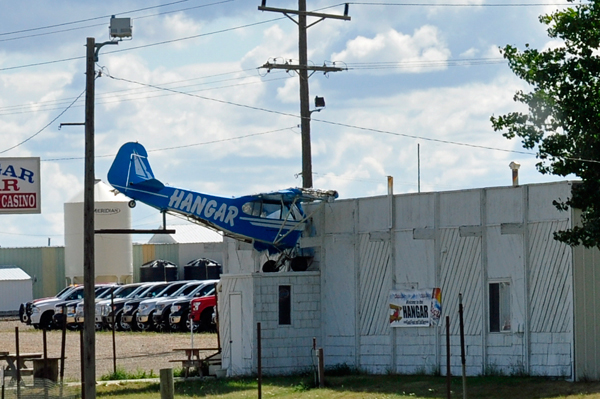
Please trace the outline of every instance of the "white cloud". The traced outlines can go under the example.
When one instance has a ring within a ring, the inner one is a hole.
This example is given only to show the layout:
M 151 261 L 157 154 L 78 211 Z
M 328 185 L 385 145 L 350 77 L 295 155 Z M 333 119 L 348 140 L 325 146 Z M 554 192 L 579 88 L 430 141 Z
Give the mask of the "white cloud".
M 335 61 L 342 61 L 346 63 L 380 63 L 384 62 L 407 63 L 407 68 L 389 70 L 416 73 L 423 71 L 423 67 L 419 62 L 447 60 L 451 53 L 441 37 L 437 27 L 426 25 L 415 30 L 412 36 L 404 34 L 393 29 L 370 38 L 359 36 L 347 42 L 346 49 L 338 53 L 332 54 L 331 59 Z M 442 69 L 445 67 L 441 66 L 435 69 Z M 432 71 L 432 68 L 427 68 L 427 71 Z

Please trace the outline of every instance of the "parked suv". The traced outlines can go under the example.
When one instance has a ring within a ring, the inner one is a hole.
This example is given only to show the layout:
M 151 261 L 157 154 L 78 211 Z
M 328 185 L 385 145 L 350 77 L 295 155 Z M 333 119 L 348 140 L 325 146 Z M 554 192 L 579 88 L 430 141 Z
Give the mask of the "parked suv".
M 212 315 L 213 309 L 216 303 L 215 289 L 213 288 L 208 291 L 202 290 L 196 293 L 192 299 L 187 299 L 175 302 L 171 306 L 171 315 L 169 318 L 169 323 L 173 331 L 182 331 L 187 330 L 197 332 L 202 326 L 202 331 L 208 331 L 211 325 Z
M 174 282 L 168 287 L 154 298 L 144 300 L 140 302 L 136 316 L 136 322 L 138 329 L 145 331 L 153 329 L 157 329 L 153 321 L 153 316 L 155 309 L 156 303 L 161 300 L 173 296 L 177 296 L 179 292 L 187 286 L 191 286 L 190 290 L 192 290 L 196 285 L 201 283 L 198 281 L 177 281 L 179 282 Z
M 19 317 L 22 323 L 30 324 L 29 322 L 32 312 L 32 304 L 45 300 L 53 298 L 60 297 L 67 291 L 73 290 L 73 286 L 67 286 L 58 293 L 53 297 L 40 298 L 21 304 L 19 310 Z
M 177 302 L 187 302 L 189 310 L 189 301 L 194 298 L 207 295 L 210 291 L 215 289 L 216 284 L 219 280 L 204 280 L 195 288 L 188 292 L 181 292 L 178 296 L 164 299 L 157 302 L 155 312 L 153 318 L 155 325 L 160 326 L 162 330 L 167 330 L 171 329 L 170 319 L 171 305 Z
M 95 317 L 96 327 L 101 329 L 110 327 L 107 323 L 106 317 L 112 312 L 110 305 L 112 300 L 113 301 L 127 297 L 137 290 L 143 283 L 132 283 L 130 284 L 126 284 L 113 291 L 112 295 L 108 295 L 106 299 L 96 302 L 95 309 Z
M 111 284 L 107 290 L 102 294 L 96 296 L 95 300 L 95 304 L 105 299 L 110 298 L 111 294 L 122 288 L 123 286 L 116 284 Z M 75 320 L 78 325 L 82 326 L 84 322 L 84 301 L 80 301 L 76 306 L 75 313 Z M 98 330 L 102 329 L 101 315 L 96 315 L 95 327 L 97 331 Z
M 188 330 L 199 331 L 207 331 L 214 332 L 216 327 L 215 321 L 213 319 L 213 314 L 215 311 L 217 304 L 217 298 L 215 294 L 210 294 L 200 298 L 191 299 L 190 304 L 190 313 L 189 318 L 186 322 L 186 326 Z
M 161 282 L 147 289 L 134 298 L 129 300 L 124 304 L 121 318 L 123 323 L 128 323 L 132 330 L 139 330 L 137 324 L 136 318 L 139 305 L 142 301 L 147 299 L 154 298 L 167 288 L 172 283 L 166 282 Z
M 76 286 L 72 286 L 72 288 L 68 290 L 63 290 L 61 296 L 45 299 L 32 303 L 30 308 L 31 312 L 26 323 L 32 325 L 37 329 L 44 329 L 49 330 L 54 327 L 53 319 L 54 311 L 54 307 L 57 303 L 67 301 L 83 298 L 84 287 L 81 285 Z
M 131 329 L 131 326 L 122 319 L 124 306 L 127 301 L 138 297 L 151 287 L 159 283 L 138 283 L 138 286 L 130 293 L 128 295 L 121 298 L 114 298 L 103 301 L 102 312 L 102 320 L 105 325 L 110 326 L 114 323 L 117 330 L 122 331 L 127 331 Z
M 66 324 L 66 328 L 70 330 L 76 330 L 79 326 L 76 317 L 76 309 L 78 304 L 83 304 L 84 299 L 82 298 L 57 303 L 54 307 L 53 322 L 55 327 L 61 328 L 64 322 Z M 105 284 L 101 284 L 95 286 L 95 298 L 100 298 L 108 292 L 113 285 Z

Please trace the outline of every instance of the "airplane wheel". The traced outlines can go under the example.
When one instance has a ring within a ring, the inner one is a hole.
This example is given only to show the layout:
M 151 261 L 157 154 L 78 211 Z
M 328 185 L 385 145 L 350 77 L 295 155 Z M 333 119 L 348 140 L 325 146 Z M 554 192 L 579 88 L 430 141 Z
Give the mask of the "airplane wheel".
M 276 261 L 272 260 L 269 260 L 265 262 L 262 267 L 262 271 L 266 273 L 277 272 L 278 270 L 278 268 L 276 264 Z
M 135 208 L 136 206 L 136 202 L 135 200 L 131 200 L 128 202 L 128 206 L 131 208 Z
M 305 257 L 296 257 L 291 260 L 291 269 L 294 271 L 306 271 L 308 268 L 308 259 Z

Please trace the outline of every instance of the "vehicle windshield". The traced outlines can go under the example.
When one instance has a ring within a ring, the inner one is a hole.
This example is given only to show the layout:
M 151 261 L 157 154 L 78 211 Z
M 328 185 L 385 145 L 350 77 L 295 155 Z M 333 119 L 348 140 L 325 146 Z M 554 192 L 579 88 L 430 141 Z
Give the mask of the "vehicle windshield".
M 77 286 L 71 286 L 62 290 L 57 296 L 59 298 L 64 300 L 68 297 L 71 292 L 77 288 Z
M 157 284 L 147 288 L 147 289 L 135 297 L 140 298 L 152 298 L 154 297 L 163 290 L 166 286 L 166 284 Z
M 124 298 L 132 299 L 137 298 L 139 294 L 147 289 L 148 287 L 143 285 L 139 285 L 141 286 L 138 286 L 128 295 Z
M 106 290 L 99 295 L 96 296 L 97 299 L 110 299 L 111 293 L 117 292 L 120 288 L 123 288 L 120 286 L 109 286 Z
M 136 290 L 141 287 L 136 285 L 134 286 L 123 286 L 118 289 L 119 290 L 114 291 L 114 293 L 113 297 L 116 298 L 124 298 L 131 294 L 131 293 L 136 291 Z
M 58 297 L 61 297 L 65 292 L 70 290 L 73 289 L 73 286 L 68 286 L 64 288 L 54 296 Z
M 200 287 L 192 293 L 196 297 L 202 297 L 213 294 L 215 290 L 215 285 L 216 284 L 212 283 L 211 284 L 207 284 Z
M 186 284 L 187 283 L 176 283 L 168 286 L 162 291 L 155 296 L 158 297 L 167 297 L 172 295 L 179 290 L 182 286 Z
M 187 296 L 191 294 L 197 288 L 200 283 L 192 283 L 194 284 L 189 284 L 182 287 L 172 296 Z

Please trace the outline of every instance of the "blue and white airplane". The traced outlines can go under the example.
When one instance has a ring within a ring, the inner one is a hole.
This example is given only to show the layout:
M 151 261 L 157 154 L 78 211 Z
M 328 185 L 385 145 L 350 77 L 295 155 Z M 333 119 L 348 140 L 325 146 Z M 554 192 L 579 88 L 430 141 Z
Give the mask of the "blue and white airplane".
M 154 177 L 145 148 L 140 143 L 128 142 L 121 147 L 108 173 L 108 181 L 118 191 L 133 199 L 129 206 L 135 206 L 135 201 L 140 201 L 163 212 L 186 216 L 190 220 L 222 232 L 226 235 L 245 241 L 252 242 L 255 248 L 260 251 L 267 250 L 271 253 L 293 252 L 297 249 L 300 237 L 305 233 L 310 234 L 309 215 L 305 214 L 301 203 L 317 201 L 332 201 L 339 196 L 336 191 L 326 191 L 298 188 L 291 188 L 279 191 L 232 198 L 227 198 L 200 193 L 184 189 L 166 186 Z

